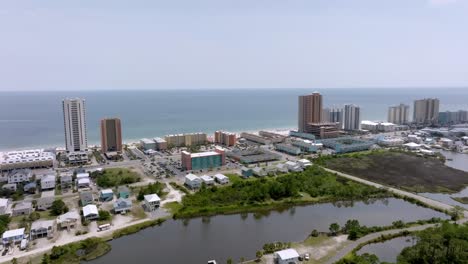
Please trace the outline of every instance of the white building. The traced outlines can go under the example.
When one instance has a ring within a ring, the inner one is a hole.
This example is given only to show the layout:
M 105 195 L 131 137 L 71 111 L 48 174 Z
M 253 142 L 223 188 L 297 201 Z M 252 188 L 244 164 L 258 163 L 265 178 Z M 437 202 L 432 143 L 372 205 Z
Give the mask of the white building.
M 51 152 L 47 152 L 41 149 L 37 149 L 35 150 L 14 151 L 8 152 L 0 152 L 0 171 L 5 171 L 18 169 L 33 168 L 45 168 L 52 167 L 55 159 L 55 155 Z
M 410 150 L 419 150 L 421 147 L 421 145 L 413 142 L 409 142 L 411 143 L 404 144 L 405 147 Z
M 88 151 L 87 140 L 86 118 L 85 103 L 85 99 L 76 98 L 72 99 L 63 99 L 63 114 L 64 118 L 65 138 L 65 144 L 67 153 L 73 152 L 77 152 Z
M 408 135 L 407 138 L 409 142 L 420 143 L 422 142 L 421 136 L 420 138 L 418 135 Z
M 302 167 L 303 168 L 305 168 L 312 165 L 311 161 L 310 161 L 306 159 L 302 159 L 298 160 L 298 165 Z
M 285 264 L 298 263 L 299 261 L 299 256 L 298 252 L 294 249 L 286 249 L 284 250 L 278 251 L 274 253 L 274 255 L 277 264 Z
M 252 170 L 252 171 L 255 176 L 262 177 L 267 176 L 267 173 L 263 168 L 259 167 L 254 167 Z
M 90 204 L 83 207 L 83 215 L 86 220 L 93 220 L 98 219 L 99 215 L 99 213 L 96 205 L 92 204 Z
M 214 185 L 215 182 L 213 177 L 206 175 L 204 175 L 200 177 L 203 182 L 207 185 Z
M 439 141 L 442 146 L 442 147 L 449 148 L 453 146 L 453 140 L 446 138 L 441 138 L 440 141 Z
M 348 104 L 344 106 L 344 130 L 359 130 L 360 128 L 360 107 L 352 104 Z
M 52 207 L 52 205 L 55 200 L 55 191 L 53 190 L 49 190 L 51 191 L 45 191 L 41 193 L 41 199 L 40 197 L 37 201 L 37 210 L 46 210 Z
M 277 170 L 278 171 L 282 173 L 287 173 L 289 171 L 287 165 L 285 164 L 277 164 L 275 167 Z
M 91 183 L 90 178 L 79 178 L 81 179 L 77 179 L 77 187 L 80 188 L 89 188 Z
M 388 114 L 388 122 L 396 124 L 401 125 L 409 123 L 409 105 L 401 104 L 397 106 L 393 106 L 389 107 Z
M 88 174 L 90 173 L 84 172 L 80 173 L 77 173 L 76 178 L 78 179 L 85 178 L 89 178 L 90 175 Z
M 229 178 L 226 176 L 222 174 L 216 174 L 214 177 L 216 182 L 218 182 L 220 184 L 228 184 L 229 182 Z
M 7 179 L 8 177 L 8 183 L 10 184 L 14 183 L 18 183 L 29 182 L 30 181 L 32 177 L 32 173 L 30 169 L 18 169 L 20 170 L 15 170 L 8 174 Z
M 47 175 L 41 178 L 41 190 L 46 190 L 53 189 L 55 188 L 56 180 L 55 175 Z
M 161 200 L 159 196 L 156 194 L 151 194 L 147 195 L 144 195 L 144 205 L 146 210 L 149 211 L 153 211 L 159 208 Z
M 12 243 L 14 244 L 17 243 L 21 242 L 24 238 L 24 236 L 25 228 L 19 228 L 21 229 L 8 230 L 3 233 L 2 238 L 2 243 L 5 245 Z
M 0 198 L 0 215 L 8 214 L 7 213 L 7 211 L 10 204 L 10 200 L 8 199 Z
M 202 184 L 202 180 L 197 176 L 193 174 L 189 174 L 185 176 L 185 186 L 186 184 L 189 188 L 194 189 L 200 188 Z
M 71 211 L 57 217 L 57 224 L 58 228 L 64 229 L 68 229 L 76 226 L 76 225 L 81 218 L 78 212 L 76 211 Z
M 292 161 L 287 161 L 285 164 L 289 171 L 294 172 L 298 172 L 302 171 L 302 170 L 301 166 L 296 163 Z
M 40 221 L 36 221 L 31 224 L 30 233 L 30 239 L 33 240 L 39 238 L 47 237 L 48 238 L 53 237 L 53 236 L 55 229 L 55 220 L 38 220 Z
M 384 136 L 385 137 L 381 137 L 377 138 L 377 144 L 386 147 L 392 147 L 399 146 L 403 145 L 404 141 L 403 138 L 398 137 Z

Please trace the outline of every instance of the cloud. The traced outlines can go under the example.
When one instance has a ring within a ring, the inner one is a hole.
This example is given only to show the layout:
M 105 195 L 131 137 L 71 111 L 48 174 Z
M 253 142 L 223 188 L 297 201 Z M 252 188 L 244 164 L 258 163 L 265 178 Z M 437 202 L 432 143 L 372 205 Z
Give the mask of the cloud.
M 453 4 L 459 1 L 460 0 L 429 0 L 429 5 L 434 6 L 444 6 L 448 5 Z

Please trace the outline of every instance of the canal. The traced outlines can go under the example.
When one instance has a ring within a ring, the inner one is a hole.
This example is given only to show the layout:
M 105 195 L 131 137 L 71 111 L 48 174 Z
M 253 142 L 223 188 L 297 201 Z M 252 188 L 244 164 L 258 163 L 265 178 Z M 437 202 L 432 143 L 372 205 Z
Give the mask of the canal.
M 361 255 L 365 253 L 374 254 L 378 257 L 381 262 L 396 263 L 397 257 L 401 252 L 404 248 L 412 246 L 417 242 L 413 237 L 399 237 L 379 243 L 375 243 L 367 245 L 360 249 L 356 254 Z
M 281 212 L 273 211 L 267 215 L 261 216 L 252 214 L 234 215 L 221 215 L 208 218 L 195 218 L 187 221 L 177 220 L 168 220 L 159 227 L 149 228 L 134 234 L 111 241 L 112 251 L 106 255 L 91 262 L 95 264 L 132 263 L 171 263 L 175 264 L 198 263 L 205 263 L 211 259 L 216 259 L 220 263 L 225 263 L 228 258 L 238 261 L 242 257 L 249 259 L 254 258 L 256 250 L 261 249 L 265 243 L 277 241 L 287 242 L 304 240 L 312 230 L 327 231 L 331 223 L 338 222 L 341 226 L 349 219 L 357 219 L 362 225 L 373 226 L 380 226 L 389 225 L 395 220 L 414 221 L 433 217 L 448 218 L 444 214 L 403 201 L 399 199 L 391 198 L 370 202 L 355 202 L 351 205 L 337 204 L 323 204 L 295 207 Z

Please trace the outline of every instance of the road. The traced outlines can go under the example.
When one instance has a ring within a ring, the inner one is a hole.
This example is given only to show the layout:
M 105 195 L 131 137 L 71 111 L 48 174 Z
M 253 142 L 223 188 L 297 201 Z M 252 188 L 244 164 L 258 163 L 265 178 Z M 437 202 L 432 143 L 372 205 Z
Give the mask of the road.
M 353 242 L 345 247 L 339 251 L 330 259 L 326 262 L 324 263 L 328 264 L 332 264 L 338 261 L 344 257 L 361 243 L 364 243 L 377 238 L 383 235 L 395 234 L 406 230 L 407 231 L 418 231 L 426 229 L 435 226 L 435 224 L 428 224 L 426 225 L 416 226 L 408 228 L 396 229 L 379 232 L 370 234 L 363 237 Z
M 450 205 L 425 197 L 413 193 L 390 187 L 370 181 L 363 179 L 347 174 L 326 168 L 323 169 L 329 172 L 335 173 L 340 176 L 350 179 L 354 181 L 379 188 L 384 188 L 394 193 L 399 195 L 408 197 L 413 198 L 426 204 L 432 207 L 450 211 L 455 207 Z M 464 214 L 465 218 L 468 218 L 468 212 L 465 211 Z
M 424 204 L 444 210 L 451 210 L 455 207 L 416 194 L 409 192 L 386 186 L 350 175 L 333 170 L 324 168 L 326 171 L 331 172 L 354 181 L 379 188 L 385 188 L 390 191 L 396 194 L 408 197 L 413 198 L 424 203 Z M 341 250 L 329 260 L 325 263 L 330 264 L 335 263 L 345 256 L 360 244 L 367 242 L 376 238 L 382 235 L 395 234 L 405 230 L 410 231 L 418 231 L 426 229 L 435 225 L 436 224 L 427 224 L 424 225 L 407 228 L 389 230 L 370 234 L 359 239 L 353 242 Z M 465 209 L 464 216 L 465 217 L 460 220 L 456 223 L 464 223 L 468 221 L 468 213 Z

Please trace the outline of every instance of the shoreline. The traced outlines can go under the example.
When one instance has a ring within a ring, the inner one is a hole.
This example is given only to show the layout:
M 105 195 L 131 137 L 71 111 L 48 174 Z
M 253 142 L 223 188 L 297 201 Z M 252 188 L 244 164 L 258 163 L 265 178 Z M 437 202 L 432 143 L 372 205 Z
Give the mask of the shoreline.
M 39 149 L 50 149 L 65 148 L 65 145 L 62 143 L 49 143 L 51 144 L 37 145 L 26 146 L 15 148 L 6 148 L 0 149 L 0 152 L 20 151 L 24 150 Z M 225 130 L 234 133 L 239 137 L 242 132 L 253 133 L 257 133 L 260 131 L 266 131 L 278 133 L 285 133 L 298 128 L 287 126 L 283 127 L 271 128 L 259 128 L 248 130 Z M 125 138 L 122 143 L 126 145 L 133 145 L 138 143 L 141 138 L 135 139 L 137 138 Z M 89 148 L 96 147 L 100 147 L 100 141 L 98 140 L 88 141 Z M 208 138 L 213 138 L 213 136 L 215 131 L 210 131 L 201 133 L 206 133 Z M 163 137 L 167 135 L 154 135 L 152 136 L 148 136 L 145 138 Z M 182 132 L 178 133 L 179 132 L 174 132 L 174 134 L 178 134 L 182 133 Z M 192 133 L 190 132 L 183 132 L 184 133 Z M 223 130 L 222 128 L 218 130 Z M 192 131 L 193 132 L 197 131 Z

